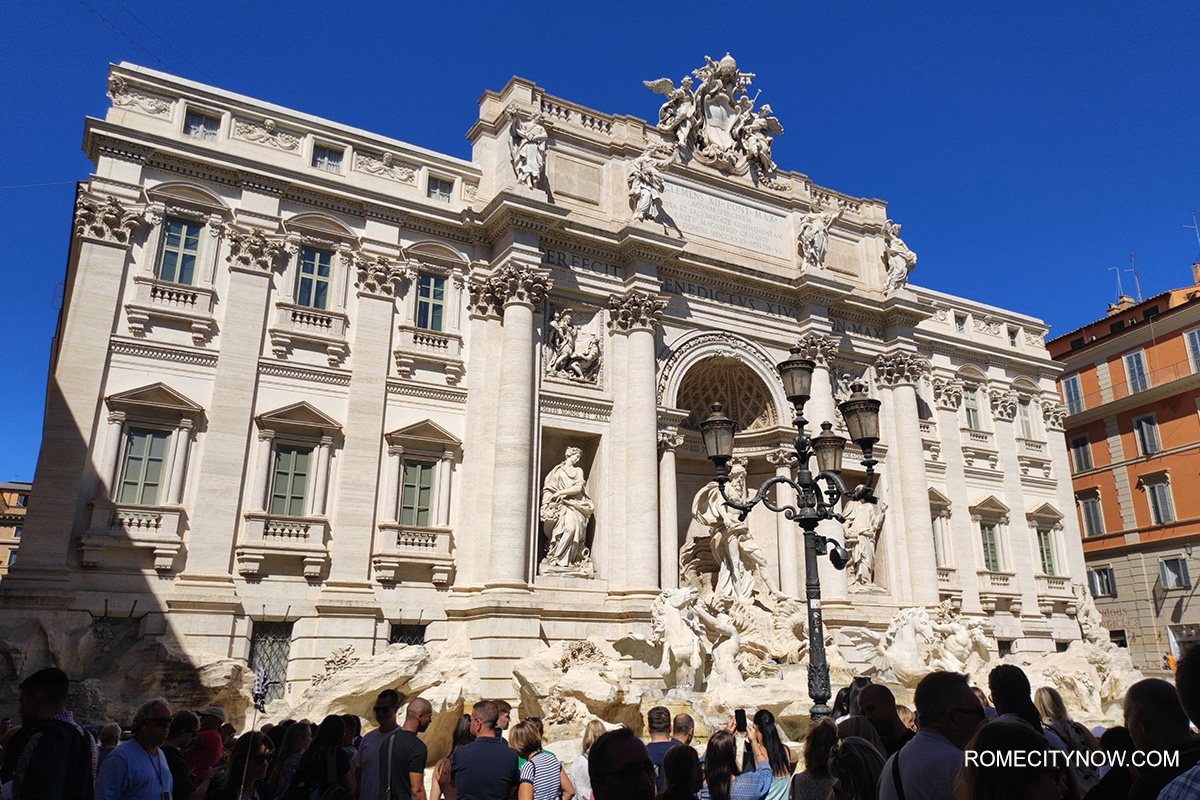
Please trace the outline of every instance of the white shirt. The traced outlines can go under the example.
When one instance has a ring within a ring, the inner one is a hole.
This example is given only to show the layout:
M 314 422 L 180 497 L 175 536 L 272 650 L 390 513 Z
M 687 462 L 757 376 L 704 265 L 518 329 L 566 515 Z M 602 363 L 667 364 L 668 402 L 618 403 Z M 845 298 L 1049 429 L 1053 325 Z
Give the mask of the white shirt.
M 963 751 L 950 742 L 945 736 L 931 729 L 921 729 L 901 750 L 886 761 L 881 776 L 879 791 L 879 800 L 898 800 L 899 796 L 893 780 L 893 762 L 899 757 L 899 769 L 905 800 L 947 800 L 954 796 L 954 786 L 963 762 Z
M 571 781 L 575 788 L 577 800 L 591 800 L 592 792 L 588 770 L 588 758 L 587 754 L 581 754 L 571 765 L 569 776 Z

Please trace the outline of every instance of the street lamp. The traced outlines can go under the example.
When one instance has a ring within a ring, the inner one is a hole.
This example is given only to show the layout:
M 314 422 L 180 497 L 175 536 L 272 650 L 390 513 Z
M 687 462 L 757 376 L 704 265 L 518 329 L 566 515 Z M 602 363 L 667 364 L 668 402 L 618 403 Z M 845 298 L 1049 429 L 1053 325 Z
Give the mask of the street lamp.
M 751 509 L 761 502 L 770 510 L 798 523 L 804 534 L 809 647 L 808 692 L 814 703 L 810 713 L 814 721 L 832 714 L 828 702 L 831 692 L 822 625 L 817 557 L 827 553 L 836 569 L 843 570 L 849 559 L 846 550 L 835 541 L 815 532 L 819 522 L 830 519 L 846 522 L 838 510 L 842 498 L 873 503 L 877 501 L 872 492 L 877 461 L 871 455 L 879 437 L 879 401 L 868 397 L 861 381 L 851 385 L 851 396 L 839 405 L 850 438 L 862 451 L 866 477 L 862 485 L 853 491 L 848 490 L 840 475 L 846 439 L 833 433 L 830 421 L 822 422 L 820 435 L 809 438 L 802 409 L 810 397 L 814 361 L 802 357 L 798 348 L 791 348 L 791 356 L 778 365 L 786 397 L 794 406 L 797 435 L 793 443 L 798 465 L 796 481 L 780 476 L 773 477 L 760 486 L 755 497 L 745 502 L 729 498 L 725 489 L 728 478 L 727 467 L 733 453 L 734 422 L 723 414 L 720 402 L 712 405 L 712 414 L 699 425 L 707 453 L 717 470 L 716 480 L 727 505 L 740 511 L 740 519 L 744 520 Z M 790 486 L 796 493 L 796 505 L 776 505 L 768 498 L 771 487 L 781 483 Z M 808 465 L 815 455 L 818 473 L 813 474 Z

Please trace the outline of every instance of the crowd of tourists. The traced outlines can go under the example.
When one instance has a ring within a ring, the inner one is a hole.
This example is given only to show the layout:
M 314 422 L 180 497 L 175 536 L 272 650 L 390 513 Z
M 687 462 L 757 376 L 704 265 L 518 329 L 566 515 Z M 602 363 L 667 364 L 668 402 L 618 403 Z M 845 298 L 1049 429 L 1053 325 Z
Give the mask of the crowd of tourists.
M 454 722 L 450 751 L 434 765 L 427 781 L 428 748 L 421 737 L 435 714 L 429 701 L 384 690 L 371 708 L 375 726 L 363 735 L 360 717 L 331 715 L 319 722 L 284 720 L 236 736 L 221 707 L 173 711 L 164 699 L 149 700 L 138 709 L 124 739 L 121 725 L 105 724 L 96 734 L 78 724 L 68 707 L 68 675 L 52 667 L 35 673 L 20 683 L 20 728 L 0 719 L 2 800 L 503 800 L 1179 800 L 1200 797 L 1200 743 L 1189 720 L 1200 720 L 1200 647 L 1179 660 L 1175 685 L 1154 678 L 1134 683 L 1124 699 L 1124 724 L 1091 730 L 1072 720 L 1058 691 L 1047 686 L 1034 691 L 1020 667 L 1002 664 L 991 671 L 986 691 L 958 673 L 934 672 L 919 681 L 910 711 L 885 686 L 860 677 L 837 694 L 832 715 L 810 725 L 800 746 L 789 746 L 770 710 L 736 714 L 698 750 L 693 717 L 658 706 L 647 712 L 645 742 L 629 727 L 592 719 L 582 730 L 581 754 L 566 764 L 547 748 L 544 721 L 531 715 L 514 722 L 512 705 L 502 700 L 481 700 Z

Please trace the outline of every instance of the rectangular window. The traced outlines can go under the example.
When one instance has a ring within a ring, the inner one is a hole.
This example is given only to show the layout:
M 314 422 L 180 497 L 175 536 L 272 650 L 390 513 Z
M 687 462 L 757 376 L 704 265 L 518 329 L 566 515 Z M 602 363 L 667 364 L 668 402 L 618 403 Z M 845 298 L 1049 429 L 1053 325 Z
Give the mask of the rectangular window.
M 971 430 L 983 430 L 982 425 L 979 404 L 979 392 L 977 387 L 969 386 L 964 389 L 964 406 L 967 428 Z
M 307 512 L 307 497 L 308 479 L 312 448 L 307 448 L 279 445 L 276 449 L 269 513 L 273 515 L 288 516 L 305 516 Z
M 1053 531 L 1046 529 L 1038 529 L 1037 534 L 1042 574 L 1052 576 L 1056 574 L 1054 552 Z
M 1027 439 L 1035 439 L 1035 431 L 1034 420 L 1032 410 L 1032 401 L 1029 399 L 1021 399 L 1018 404 L 1018 417 L 1019 433 L 1020 437 Z
M 1001 658 L 1012 654 L 1014 647 L 1014 640 L 997 640 L 998 654 Z
M 1158 453 L 1162 449 L 1155 417 L 1149 414 L 1148 416 L 1136 418 L 1133 423 L 1139 449 L 1143 455 L 1152 455 Z
M 18 525 L 14 526 L 12 534 L 13 538 L 21 538 L 23 530 L 23 526 Z
M 1017 347 L 1018 345 L 1019 329 L 1009 327 L 1007 331 L 1009 343 L 1010 347 Z
M 299 305 L 321 310 L 328 309 L 332 267 L 332 253 L 307 247 L 302 249 L 300 271 L 297 292 L 297 301 Z
M 443 330 L 445 303 L 445 278 L 423 273 L 418 276 L 418 288 L 416 322 L 418 328 L 439 332 Z
M 163 226 L 163 239 L 158 267 L 158 278 L 163 281 L 185 285 L 194 285 L 196 263 L 198 259 L 202 226 L 196 223 L 167 217 Z
M 417 646 L 418 645 L 425 645 L 426 625 L 416 625 L 394 624 L 390 627 L 389 640 L 389 644 L 401 644 Z
M 17 550 L 10 550 L 8 554 L 7 565 L 10 567 L 16 564 L 17 558 Z
M 1080 506 L 1085 536 L 1096 536 L 1104 533 L 1101 511 L 1100 499 L 1097 495 L 1080 499 Z
M 15 503 L 16 507 L 27 508 L 29 496 L 25 494 L 17 494 L 16 496 Z
M 966 333 L 967 327 L 967 316 L 956 314 L 954 318 L 955 328 L 957 333 Z
M 984 569 L 995 573 L 1000 570 L 1000 562 L 998 532 L 998 525 L 984 522 L 981 527 Z
M 164 432 L 131 429 L 126 439 L 116 502 L 143 505 L 158 505 L 160 486 L 163 479 L 163 467 L 169 434 Z
M 1081 412 L 1084 407 L 1079 379 L 1078 375 L 1073 375 L 1061 380 L 1061 386 L 1065 403 L 1068 409 L 1068 413 L 1073 414 Z
M 334 173 L 340 173 L 343 154 L 343 150 L 339 148 L 335 148 L 322 145 L 314 145 L 312 160 L 312 166 L 321 170 Z
M 190 137 L 210 141 L 217 141 L 220 123 L 220 119 L 194 111 L 188 111 L 185 116 L 184 129 L 184 134 Z
M 1092 469 L 1093 464 L 1090 452 L 1090 444 L 1087 434 L 1070 438 L 1070 449 L 1072 460 L 1072 464 L 1076 473 Z
M 1175 520 L 1169 484 L 1166 480 L 1158 480 L 1153 482 L 1144 482 L 1148 500 L 1152 524 L 1157 525 L 1168 524 Z
M 1161 582 L 1164 589 L 1185 588 L 1191 588 L 1190 577 L 1186 559 L 1182 558 L 1159 559 L 1159 569 Z
M 1149 388 L 1149 382 L 1145 364 L 1143 351 L 1138 351 L 1128 354 L 1123 357 L 1127 380 L 1128 389 L 1131 394 L 1144 391 Z
M 400 524 L 421 527 L 429 527 L 431 523 L 432 491 L 435 464 L 431 462 L 411 462 L 405 461 L 404 468 L 400 515 Z
M 931 521 L 933 536 L 935 555 L 935 566 L 940 567 L 949 566 L 949 553 L 947 552 L 946 541 L 947 534 L 946 527 L 947 522 L 945 517 L 941 516 L 932 516 Z
M 252 625 L 249 667 L 256 674 L 263 671 L 269 684 L 266 697 L 267 701 L 283 698 L 292 636 L 293 622 L 276 622 L 254 621 Z
M 1125 630 L 1110 630 L 1110 641 L 1119 647 L 1124 648 L 1129 647 Z
M 1200 327 L 1189 331 L 1185 333 L 1185 339 L 1187 346 L 1191 368 L 1193 372 L 1200 371 Z
M 453 186 L 453 182 L 444 180 L 430 176 L 428 180 L 427 189 L 427 196 L 432 199 L 447 203 L 451 201 Z
M 1117 593 L 1114 570 L 1110 567 L 1103 567 L 1088 570 L 1088 582 L 1090 591 L 1093 597 L 1116 597 Z

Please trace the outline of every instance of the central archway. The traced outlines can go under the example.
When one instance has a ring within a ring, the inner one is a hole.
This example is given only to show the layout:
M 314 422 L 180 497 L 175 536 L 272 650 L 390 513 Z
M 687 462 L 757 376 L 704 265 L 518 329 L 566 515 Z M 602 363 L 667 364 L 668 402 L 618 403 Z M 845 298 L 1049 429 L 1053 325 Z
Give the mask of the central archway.
M 732 419 L 738 432 L 746 432 L 776 426 L 778 419 L 775 406 L 769 390 L 758 374 L 746 364 L 732 357 L 716 355 L 695 364 L 685 374 L 679 388 L 676 401 L 676 407 L 690 411 L 682 426 L 699 430 L 699 425 L 711 412 L 712 403 L 723 403 L 725 414 Z

